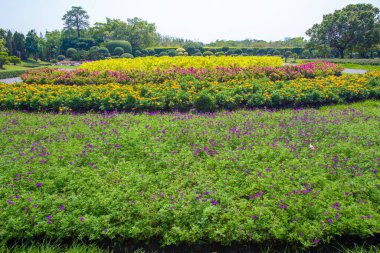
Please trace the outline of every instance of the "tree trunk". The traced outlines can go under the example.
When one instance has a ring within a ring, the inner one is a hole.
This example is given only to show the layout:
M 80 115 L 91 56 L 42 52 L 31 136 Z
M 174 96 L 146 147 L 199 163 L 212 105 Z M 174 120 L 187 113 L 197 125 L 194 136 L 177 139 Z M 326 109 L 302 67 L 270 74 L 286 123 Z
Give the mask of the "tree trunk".
M 341 59 L 344 59 L 344 49 L 338 49 L 340 56 Z
M 80 29 L 78 25 L 77 27 L 77 35 L 79 39 L 80 37 Z

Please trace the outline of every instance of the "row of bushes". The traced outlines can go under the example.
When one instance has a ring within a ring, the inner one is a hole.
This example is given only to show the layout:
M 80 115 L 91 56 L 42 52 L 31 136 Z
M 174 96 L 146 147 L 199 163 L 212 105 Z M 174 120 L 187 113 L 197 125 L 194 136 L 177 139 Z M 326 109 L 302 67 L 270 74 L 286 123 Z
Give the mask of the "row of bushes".
M 78 86 L 54 85 L 34 85 L 28 84 L 0 85 L 0 109 L 37 110 L 48 110 L 57 111 L 65 108 L 76 111 L 101 110 L 188 110 L 194 108 L 200 111 L 212 111 L 216 109 L 234 109 L 240 107 L 251 107 L 268 106 L 272 107 L 293 106 L 316 105 L 331 103 L 347 102 L 355 100 L 371 98 L 380 98 L 380 72 L 371 72 L 363 76 L 357 75 L 344 75 L 340 77 L 332 76 L 322 78 L 310 79 L 303 78 L 290 81 L 279 81 L 275 82 L 262 80 L 218 82 L 201 81 L 190 77 L 186 80 L 165 82 L 161 84 L 149 83 L 144 83 L 129 85 L 111 84 Z
M 48 68 L 30 71 L 21 76 L 25 83 L 34 84 L 53 84 L 76 85 L 101 84 L 112 83 L 127 84 L 144 83 L 151 82 L 156 84 L 174 80 L 178 81 L 189 77 L 211 82 L 215 81 L 222 82 L 236 80 L 250 80 L 264 78 L 268 78 L 273 81 L 284 80 L 292 80 L 298 78 L 310 78 L 321 77 L 331 75 L 340 75 L 343 68 L 335 64 L 324 62 L 313 62 L 295 66 L 271 67 L 218 67 L 209 69 L 201 68 L 181 68 L 175 67 L 166 70 L 158 69 L 151 71 L 142 71 L 138 69 L 128 71 L 124 70 L 116 71 L 92 71 L 85 69 L 78 69 L 70 71 L 55 69 L 48 69 Z
M 5 71 L 0 71 L 0 79 L 2 79 L 18 77 L 26 72 L 26 70 L 7 70 Z
M 320 61 L 327 61 L 332 63 L 343 64 L 349 64 L 368 65 L 380 65 L 380 58 L 370 59 L 340 59 L 337 58 L 333 59 L 318 59 Z M 311 62 L 316 60 L 316 59 L 312 59 L 310 60 L 303 60 L 306 62 L 310 61 Z

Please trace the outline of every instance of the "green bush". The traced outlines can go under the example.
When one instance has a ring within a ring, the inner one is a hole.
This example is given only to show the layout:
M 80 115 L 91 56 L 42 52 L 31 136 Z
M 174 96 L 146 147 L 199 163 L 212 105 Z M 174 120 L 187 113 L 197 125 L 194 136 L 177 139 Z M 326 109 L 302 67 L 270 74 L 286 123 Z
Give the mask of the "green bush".
M 107 41 L 104 45 L 109 51 L 110 52 L 114 52 L 115 48 L 120 47 L 124 50 L 124 53 L 132 53 L 132 47 L 130 43 L 128 41 L 124 40 L 113 40 L 111 41 Z
M 124 53 L 124 49 L 121 47 L 116 47 L 113 52 L 113 54 L 119 56 L 123 54 Z
M 21 63 L 21 59 L 19 57 L 15 56 L 10 56 L 9 58 L 9 62 L 15 65 L 19 63 Z
M 176 56 L 177 54 L 176 50 L 174 49 L 169 49 L 167 52 L 168 55 L 172 57 Z
M 110 56 L 109 50 L 105 47 L 99 47 L 98 49 L 98 53 L 100 58 L 103 59 Z
M 205 51 L 203 54 L 203 56 L 213 56 L 214 54 L 210 51 Z
M 0 69 L 2 69 L 5 64 L 9 63 L 9 57 L 7 53 L 5 52 L 0 52 Z
M 129 53 L 125 53 L 120 56 L 122 58 L 133 58 L 135 57 L 131 54 Z
M 66 51 L 66 55 L 68 58 L 72 58 L 76 56 L 75 55 L 79 52 L 74 48 L 68 48 Z
M 200 92 L 198 97 L 195 100 L 194 104 L 197 110 L 201 112 L 211 112 L 215 110 L 215 105 L 216 107 L 215 100 L 210 94 L 205 91 L 204 92 Z
M 157 56 L 169 56 L 167 52 L 165 51 L 164 51 L 158 54 L 160 55 Z
M 194 56 L 202 56 L 204 55 L 200 52 L 197 52 L 192 55 Z
M 58 61 L 61 61 L 65 60 L 65 56 L 63 55 L 58 55 L 57 58 Z
M 9 70 L 5 71 L 0 71 L 0 79 L 4 79 L 18 77 L 25 73 L 27 71 L 25 70 Z
M 217 52 L 216 51 L 215 56 L 223 56 L 226 54 L 223 52 Z

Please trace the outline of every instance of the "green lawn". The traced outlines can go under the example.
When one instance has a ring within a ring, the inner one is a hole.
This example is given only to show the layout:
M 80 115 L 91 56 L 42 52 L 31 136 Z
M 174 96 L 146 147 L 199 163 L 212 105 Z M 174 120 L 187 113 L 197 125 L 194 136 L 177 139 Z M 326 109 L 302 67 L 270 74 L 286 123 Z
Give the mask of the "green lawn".
M 378 70 L 379 72 L 380 68 L 380 65 L 367 65 L 351 64 L 338 64 L 340 65 L 344 67 L 344 68 L 351 69 L 357 69 L 370 71 L 373 70 Z

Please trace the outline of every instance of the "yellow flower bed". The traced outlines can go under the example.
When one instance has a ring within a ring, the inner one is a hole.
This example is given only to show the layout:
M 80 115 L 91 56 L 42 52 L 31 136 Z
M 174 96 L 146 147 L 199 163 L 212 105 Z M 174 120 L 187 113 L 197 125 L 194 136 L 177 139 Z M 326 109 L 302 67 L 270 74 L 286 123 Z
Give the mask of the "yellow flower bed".
M 371 72 L 365 75 L 344 75 L 340 77 L 330 76 L 323 78 L 309 79 L 303 78 L 290 81 L 278 81 L 274 82 L 261 80 L 250 81 L 234 80 L 226 82 L 211 82 L 195 80 L 177 81 L 166 81 L 162 84 L 144 83 L 129 85 L 113 84 L 74 86 L 44 84 L 40 85 L 20 84 L 9 85 L 0 83 L 0 109 L 54 110 L 58 111 L 63 108 L 80 111 L 95 110 L 171 110 L 175 109 L 184 110 L 195 108 L 205 111 L 211 111 L 218 108 L 231 109 L 241 107 L 248 107 L 267 106 L 274 107 L 312 105 L 318 105 L 328 103 L 347 102 L 362 99 L 380 97 L 380 82 L 379 73 Z
M 81 65 L 80 69 L 87 69 L 91 71 L 120 70 L 136 70 L 136 69 L 144 71 L 156 70 L 157 68 L 164 69 L 168 69 L 174 66 L 184 68 L 203 68 L 210 69 L 210 68 L 234 66 L 243 67 L 251 66 L 262 67 L 275 67 L 282 66 L 283 61 L 280 57 L 274 56 L 222 56 L 218 57 L 212 56 L 207 57 L 197 56 L 188 57 L 184 56 L 172 57 L 165 56 L 161 57 L 144 57 L 132 59 L 122 58 L 124 59 L 113 59 L 90 62 L 85 63 Z

